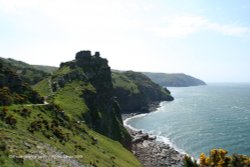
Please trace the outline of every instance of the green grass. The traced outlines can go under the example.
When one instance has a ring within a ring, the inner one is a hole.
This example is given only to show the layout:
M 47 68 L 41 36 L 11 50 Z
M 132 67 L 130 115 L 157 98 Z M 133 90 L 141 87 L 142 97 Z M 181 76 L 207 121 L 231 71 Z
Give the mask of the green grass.
M 114 88 L 121 88 L 130 92 L 133 94 L 136 94 L 140 92 L 137 86 L 133 81 L 126 77 L 127 76 L 122 73 L 114 72 L 112 72 L 112 80 Z
M 83 97 L 84 91 L 96 93 L 95 89 L 89 82 L 81 81 L 76 79 L 73 81 L 69 81 L 62 87 L 58 88 L 56 92 L 51 93 L 48 80 L 44 80 L 34 86 L 34 89 L 44 96 L 51 96 L 50 101 L 58 106 L 62 109 L 69 119 L 66 121 L 64 126 L 60 125 L 61 133 L 69 135 L 69 140 L 66 142 L 61 142 L 55 136 L 54 139 L 49 139 L 44 136 L 42 132 L 34 132 L 34 134 L 38 139 L 55 147 L 68 155 L 82 155 L 83 157 L 79 161 L 85 164 L 91 164 L 100 167 L 114 166 L 123 167 L 137 167 L 141 166 L 140 162 L 135 157 L 132 153 L 123 147 L 120 143 L 98 133 L 88 128 L 87 124 L 83 121 L 81 123 L 84 114 L 88 115 L 90 111 L 85 102 Z M 48 122 L 52 122 L 55 117 L 51 111 L 45 108 L 47 106 L 37 106 L 33 107 L 29 107 L 34 111 L 28 120 L 24 120 L 19 126 L 24 132 L 30 124 L 37 119 L 36 116 L 39 112 L 44 119 L 48 120 Z M 65 75 L 74 72 L 74 70 L 78 73 L 84 73 L 82 69 L 70 69 L 69 67 L 65 66 L 53 74 L 51 83 L 52 82 Z M 99 117 L 106 123 L 113 127 L 120 127 L 118 126 L 111 125 L 111 118 L 107 115 L 103 114 L 100 110 Z M 131 85 L 126 85 L 130 91 L 137 92 L 138 88 L 131 81 Z M 46 131 L 46 134 L 53 135 L 52 131 Z M 114 129 L 112 133 L 121 132 L 117 129 Z M 97 138 L 97 143 L 92 140 Z M 82 148 L 76 150 L 76 146 Z M 18 120 L 23 118 L 19 117 Z M 124 128 L 119 129 L 124 130 Z
M 33 89 L 37 91 L 40 95 L 44 96 L 48 96 L 48 95 L 52 94 L 52 92 L 49 85 L 49 79 L 51 78 L 47 78 L 41 81 L 35 85 L 34 84 Z
M 40 65 L 32 65 L 35 69 L 46 72 L 47 73 L 51 74 L 57 70 L 59 68 L 57 67 L 52 66 Z
M 55 77 L 62 76 L 71 72 L 73 70 L 68 66 L 62 66 L 64 67 L 60 68 L 56 71 L 55 72 L 53 76 Z
M 93 91 L 95 91 L 94 87 L 92 85 L 83 83 L 84 82 L 79 81 L 75 81 L 71 83 L 64 86 L 66 87 L 60 89 L 56 94 L 54 97 L 54 103 L 58 105 L 70 115 L 74 117 L 78 117 L 88 111 L 88 108 L 84 102 L 83 96 L 82 98 L 81 96 L 83 91 L 87 89 Z
M 49 134 L 53 136 L 53 138 L 47 138 L 43 135 L 44 127 L 42 127 L 41 131 L 35 131 L 34 134 L 30 133 L 27 129 L 33 121 L 41 119 L 46 120 L 50 123 L 56 118 L 54 112 L 50 110 L 48 106 L 34 106 L 17 105 L 13 106 L 9 106 L 7 113 L 13 115 L 17 120 L 16 127 L 11 126 L 0 120 L 0 131 L 1 133 L 0 140 L 8 145 L 8 149 L 4 151 L 0 151 L 1 158 L 0 159 L 0 166 L 40 166 L 37 164 L 40 164 L 39 160 L 33 161 L 25 159 L 23 164 L 16 163 L 13 159 L 8 157 L 8 155 L 24 155 L 31 152 L 37 152 L 38 148 L 36 146 L 42 143 L 47 143 L 55 147 L 59 150 L 70 156 L 75 155 L 82 155 L 82 158 L 77 159 L 84 164 L 95 164 L 99 167 L 114 166 L 126 167 L 130 167 L 142 166 L 135 157 L 118 142 L 112 140 L 91 130 L 83 123 L 80 124 L 75 122 L 74 120 L 66 121 L 70 126 L 69 127 L 60 125 L 59 128 L 61 128 L 63 133 L 69 133 L 69 140 L 66 142 L 60 142 L 59 139 L 54 136 L 53 135 L 50 129 L 45 131 Z M 21 110 L 25 108 L 32 112 L 29 117 L 25 118 L 26 117 L 21 116 L 17 110 Z M 24 141 L 29 144 L 34 146 L 30 149 L 26 148 L 23 143 Z M 93 138 L 97 139 L 97 144 L 93 144 Z M 74 149 L 78 145 L 83 149 Z
M 18 71 L 18 73 L 17 73 L 22 80 L 27 83 L 31 85 L 33 85 L 40 81 L 44 78 L 50 75 L 49 74 L 43 70 L 38 69 L 35 67 L 26 63 L 12 59 L 5 59 L 0 57 L 0 62 L 6 67 L 12 70 L 13 71 Z

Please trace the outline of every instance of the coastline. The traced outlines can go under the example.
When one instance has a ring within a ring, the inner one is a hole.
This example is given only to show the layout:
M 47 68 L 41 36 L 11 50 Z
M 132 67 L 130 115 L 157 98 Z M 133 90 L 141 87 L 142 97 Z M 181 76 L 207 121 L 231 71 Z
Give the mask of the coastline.
M 162 141 L 157 140 L 157 136 L 152 135 L 132 127 L 126 123 L 129 119 L 136 117 L 140 117 L 155 111 L 160 107 L 159 103 L 154 103 L 154 104 L 150 106 L 150 112 L 148 113 L 138 113 L 122 114 L 122 117 L 124 124 L 125 127 L 133 139 L 132 141 L 132 145 L 131 149 L 133 153 L 139 160 L 143 165 L 145 167 L 153 167 L 151 166 L 158 167 L 162 166 L 167 167 L 182 167 L 184 166 L 183 161 L 184 154 L 178 151 L 169 144 Z

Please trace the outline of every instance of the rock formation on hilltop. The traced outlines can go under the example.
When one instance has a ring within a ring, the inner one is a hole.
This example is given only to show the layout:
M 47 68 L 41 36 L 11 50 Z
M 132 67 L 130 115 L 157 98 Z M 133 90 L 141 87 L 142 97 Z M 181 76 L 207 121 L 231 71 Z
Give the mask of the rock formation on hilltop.
M 120 108 L 118 102 L 114 99 L 113 92 L 113 86 L 111 76 L 111 71 L 107 60 L 100 57 L 100 53 L 98 51 L 92 56 L 90 51 L 81 51 L 76 53 L 75 60 L 63 63 L 61 63 L 59 70 L 51 77 L 50 84 L 53 94 L 54 102 L 58 104 L 62 102 L 56 100 L 63 95 L 65 99 L 68 93 L 66 89 L 67 89 L 69 85 L 75 84 L 75 87 L 79 87 L 78 93 L 82 100 L 78 102 L 81 103 L 87 108 L 83 108 L 82 111 L 76 113 L 77 117 L 81 117 L 87 124 L 91 128 L 98 132 L 122 143 L 129 147 L 131 139 L 129 135 L 125 129 L 124 129 L 120 113 Z M 66 104 L 61 104 L 62 108 Z M 72 98 L 74 97 L 67 97 Z M 74 103 L 71 99 L 70 100 Z

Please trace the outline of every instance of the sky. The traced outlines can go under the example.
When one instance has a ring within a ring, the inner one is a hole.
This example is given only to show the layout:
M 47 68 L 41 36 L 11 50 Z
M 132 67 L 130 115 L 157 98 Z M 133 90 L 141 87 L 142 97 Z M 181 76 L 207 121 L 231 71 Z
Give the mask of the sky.
M 73 60 L 77 51 L 84 50 L 99 51 L 102 57 L 107 58 L 112 69 L 154 72 L 175 73 L 184 73 L 201 79 L 207 82 L 250 82 L 250 0 L 244 0 L 104 0 L 7 0 L 0 0 L 0 57 L 17 59 L 32 64 L 59 66 L 61 62 Z

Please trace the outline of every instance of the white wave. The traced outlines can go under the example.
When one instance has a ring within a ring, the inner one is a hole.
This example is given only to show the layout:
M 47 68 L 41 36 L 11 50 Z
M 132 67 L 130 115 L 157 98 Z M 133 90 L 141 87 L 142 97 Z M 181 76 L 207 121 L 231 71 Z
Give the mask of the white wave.
M 170 139 L 159 134 L 160 135 L 155 135 L 154 133 L 150 133 L 150 132 L 145 130 L 145 129 L 138 129 L 134 127 L 129 124 L 129 121 L 133 119 L 138 118 L 144 117 L 152 114 L 156 114 L 155 113 L 164 111 L 165 109 L 163 108 L 166 102 L 167 101 L 164 101 L 160 103 L 158 108 L 154 111 L 149 113 L 141 114 L 136 115 L 126 119 L 123 121 L 124 125 L 125 126 L 135 131 L 139 131 L 140 130 L 144 133 L 147 133 L 152 134 L 156 136 L 156 141 L 162 142 L 170 146 L 170 148 L 174 149 L 175 150 L 181 154 L 184 155 L 186 155 L 191 156 L 183 150 L 179 148 L 174 144 L 170 141 Z M 193 159 L 195 159 L 192 156 L 190 157 Z
M 137 129 L 129 125 L 128 122 L 129 121 L 136 118 L 144 117 L 148 115 L 156 113 L 160 111 L 162 111 L 162 109 L 164 105 L 164 103 L 167 101 L 162 101 L 164 102 L 160 102 L 158 109 L 157 107 L 155 111 L 148 113 L 139 114 L 128 118 L 123 121 L 124 125 L 132 129 L 133 130 L 140 130 L 138 129 Z
M 156 138 L 157 136 L 156 140 L 164 143 L 168 145 L 175 150 L 181 154 L 186 155 L 188 155 L 185 151 L 179 148 L 174 144 L 171 142 L 169 138 L 163 136 L 157 135 Z
M 124 125 L 125 126 L 131 129 L 137 131 L 141 129 L 137 129 L 128 124 L 129 121 L 136 118 L 143 117 L 144 117 L 150 113 L 145 113 L 147 114 L 139 114 L 128 118 L 123 121 Z
M 156 137 L 156 141 L 159 141 L 164 143 L 168 145 L 173 149 L 175 150 L 181 154 L 186 155 L 188 155 L 185 151 L 179 148 L 170 141 L 169 138 L 159 135 L 155 135 Z M 144 129 L 139 129 L 138 129 L 130 125 L 128 122 L 133 119 L 147 116 L 148 115 L 152 113 L 145 113 L 147 114 L 142 114 L 136 115 L 132 117 L 128 118 L 124 120 L 124 126 L 125 126 L 135 131 L 139 131 L 140 130 L 144 133 L 147 133 L 152 134 Z

